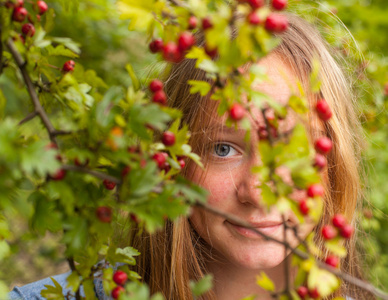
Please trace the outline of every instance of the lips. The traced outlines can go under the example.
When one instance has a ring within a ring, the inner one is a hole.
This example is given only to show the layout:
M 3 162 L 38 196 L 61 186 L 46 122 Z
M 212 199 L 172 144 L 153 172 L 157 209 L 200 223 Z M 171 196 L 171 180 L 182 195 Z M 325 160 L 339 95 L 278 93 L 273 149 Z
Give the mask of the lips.
M 271 235 L 275 233 L 279 230 L 280 230 L 284 222 L 280 221 L 261 221 L 263 222 L 254 223 L 250 223 L 253 229 L 257 230 L 266 235 Z M 226 221 L 226 225 L 233 231 L 245 237 L 250 238 L 263 238 L 261 237 L 263 236 L 256 232 L 251 229 L 246 227 L 240 226 L 230 221 Z

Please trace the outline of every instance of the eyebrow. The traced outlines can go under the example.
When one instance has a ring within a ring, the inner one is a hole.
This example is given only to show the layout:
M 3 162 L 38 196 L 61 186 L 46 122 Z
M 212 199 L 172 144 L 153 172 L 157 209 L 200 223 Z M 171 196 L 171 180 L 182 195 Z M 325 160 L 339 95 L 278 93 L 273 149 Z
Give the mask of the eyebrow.
M 228 127 L 222 124 L 216 124 L 202 129 L 203 134 L 204 133 L 212 133 L 216 132 L 219 133 L 234 134 L 236 133 L 244 135 L 246 134 L 246 130 L 241 128 L 234 129 L 236 128 L 232 127 Z

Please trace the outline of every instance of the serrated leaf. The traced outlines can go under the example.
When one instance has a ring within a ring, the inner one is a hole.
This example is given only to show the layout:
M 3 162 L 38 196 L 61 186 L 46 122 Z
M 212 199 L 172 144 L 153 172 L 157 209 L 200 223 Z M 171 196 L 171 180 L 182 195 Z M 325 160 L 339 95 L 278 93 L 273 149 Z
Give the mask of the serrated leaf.
M 340 285 L 340 281 L 335 275 L 328 271 L 319 268 L 315 266 L 311 269 L 309 274 L 308 277 L 308 286 L 310 289 L 317 288 L 319 293 L 322 298 L 326 297 L 335 291 Z
M 67 277 L 66 282 L 67 280 L 67 285 L 66 287 L 71 289 L 74 292 L 76 292 L 80 286 L 81 282 L 81 278 L 77 271 L 74 271 Z
M 198 297 L 202 295 L 211 289 L 213 285 L 213 277 L 211 274 L 207 274 L 197 282 L 190 281 L 190 287 L 192 292 L 194 296 Z
M 257 276 L 256 281 L 257 285 L 258 285 L 264 289 L 268 291 L 274 292 L 275 290 L 275 286 L 271 279 L 267 276 L 265 272 L 261 272 L 260 275 Z
M 46 299 L 66 300 L 65 299 L 65 297 L 63 295 L 63 289 L 61 285 L 52 277 L 50 277 L 54 284 L 54 286 L 48 285 L 43 286 L 47 289 L 43 289 L 40 293 L 40 295 Z
M 339 243 L 338 239 L 334 239 L 325 242 L 325 247 L 331 252 L 337 256 L 342 258 L 346 257 L 347 253 L 347 251 L 345 247 Z
M 209 92 L 211 88 L 211 86 L 208 82 L 204 81 L 190 80 L 186 82 L 190 85 L 191 85 L 190 92 L 191 94 L 200 93 L 201 96 L 206 96 Z
M 65 48 L 65 46 L 64 45 L 60 45 L 54 48 L 54 47 L 50 45 L 51 46 L 46 47 L 47 52 L 48 50 L 48 55 L 51 56 L 63 56 L 71 58 L 77 58 L 80 56 L 69 49 Z

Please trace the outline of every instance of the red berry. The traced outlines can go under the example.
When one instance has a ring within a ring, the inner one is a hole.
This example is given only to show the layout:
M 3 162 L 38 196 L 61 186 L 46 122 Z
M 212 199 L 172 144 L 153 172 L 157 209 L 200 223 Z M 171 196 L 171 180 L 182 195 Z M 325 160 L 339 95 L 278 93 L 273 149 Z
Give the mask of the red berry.
M 178 162 L 182 170 L 185 166 L 185 160 L 183 159 L 178 159 Z
M 96 215 L 99 220 L 104 223 L 110 223 L 112 218 L 112 210 L 110 207 L 102 206 L 101 206 L 96 209 Z
M 268 137 L 268 132 L 266 126 L 260 126 L 258 129 L 258 133 L 260 141 L 261 140 L 266 140 Z
M 121 174 L 122 178 L 123 178 L 128 175 L 128 174 L 130 171 L 131 170 L 129 166 L 125 166 L 122 171 Z
M 297 292 L 300 298 L 304 299 L 308 294 L 308 290 L 307 287 L 303 286 L 299 286 L 301 287 L 298 287 Z
M 113 280 L 116 284 L 120 285 L 124 285 L 128 278 L 128 275 L 124 272 L 120 270 L 119 270 L 115 272 L 113 276 Z
M 22 29 L 22 33 L 26 36 L 30 36 L 30 37 L 34 36 L 35 32 L 35 28 L 33 24 L 29 23 L 27 23 L 23 25 L 21 31 Z
M 216 47 L 211 49 L 212 48 L 209 48 L 206 44 L 204 48 L 206 54 L 211 58 L 214 59 L 218 54 L 218 49 Z
M 184 33 L 181 33 L 178 39 L 178 47 L 181 52 L 183 52 L 190 49 L 195 43 L 195 39 L 193 35 L 191 33 L 187 32 L 182 32 Z
M 15 7 L 13 12 L 12 19 L 14 21 L 19 22 L 23 22 L 28 14 L 28 12 L 24 7 L 18 6 L 16 7 Z
M 166 146 L 171 146 L 175 144 L 175 140 L 176 140 L 174 133 L 167 131 L 168 132 L 164 132 L 162 136 L 162 143 Z
M 322 99 L 318 101 L 316 105 L 316 110 L 320 119 L 324 121 L 325 121 L 329 120 L 332 116 L 332 112 L 329 106 L 325 100 L 323 99 Z
M 106 179 L 103 182 L 104 185 L 106 189 L 111 190 L 112 190 L 116 187 L 116 183 L 113 182 Z
M 162 105 L 166 105 L 167 103 L 167 97 L 165 93 L 163 92 L 165 91 L 160 90 L 156 92 L 155 92 L 152 98 L 152 100 L 153 102 L 158 103 Z
M 164 46 L 163 40 L 159 38 L 158 38 L 154 40 L 149 44 L 149 48 L 152 53 L 156 53 L 161 51 L 163 48 L 163 44 Z
M 162 167 L 161 170 L 164 170 L 166 174 L 167 173 L 169 172 L 171 168 L 170 164 L 166 161 Z
M 252 25 L 259 25 L 261 22 L 259 15 L 254 11 L 250 13 L 249 13 L 247 17 L 248 22 Z
M 265 27 L 268 31 L 278 33 L 285 31 L 288 27 L 288 21 L 286 16 L 281 14 L 275 13 L 271 13 L 267 18 L 265 22 Z
M 229 111 L 229 114 L 232 119 L 236 121 L 238 121 L 242 119 L 245 115 L 246 112 L 244 107 L 237 103 L 233 104 Z
M 168 157 L 167 153 L 161 152 L 154 154 L 152 158 L 157 164 L 160 169 L 162 169 L 163 168 L 166 161 L 167 155 Z
M 332 219 L 332 223 L 336 228 L 341 229 L 347 224 L 347 220 L 346 219 L 343 215 L 339 214 L 335 214 L 337 215 L 334 215 Z
M 64 178 L 66 175 L 66 170 L 62 169 L 59 170 L 53 175 L 51 177 L 52 180 L 59 181 L 63 179 L 64 179 Z
M 315 156 L 314 161 L 314 166 L 318 168 L 320 170 L 327 166 L 327 160 L 325 156 L 321 154 L 317 153 Z
M 340 235 L 345 238 L 347 239 L 351 238 L 352 235 L 354 230 L 353 226 L 349 224 L 347 224 L 343 226 L 340 231 Z
M 168 42 L 163 48 L 163 57 L 166 61 L 173 62 L 177 63 L 178 62 L 182 59 L 182 55 L 176 43 L 172 42 Z
M 333 255 L 329 256 L 328 256 L 325 261 L 326 264 L 332 266 L 332 267 L 337 268 L 337 267 L 339 263 L 339 258 Z
M 72 60 L 68 60 L 70 61 L 66 61 L 64 64 L 62 69 L 65 73 L 73 71 L 75 66 L 75 62 Z
M 319 292 L 317 288 L 313 288 L 315 289 L 309 290 L 309 295 L 312 299 L 316 299 L 320 298 L 320 296 Z
M 332 147 L 332 141 L 327 137 L 321 137 L 316 141 L 315 146 L 316 151 L 317 151 L 322 154 L 327 154 L 331 151 Z
M 149 89 L 154 93 L 163 89 L 163 83 L 159 80 L 156 79 L 152 80 L 149 86 Z
M 38 2 L 37 0 L 37 5 L 39 12 L 40 15 L 42 15 L 48 10 L 48 6 L 45 1 L 43 1 L 39 0 Z
M 188 29 L 191 30 L 195 29 L 197 26 L 197 18 L 194 16 L 190 16 L 189 20 L 188 21 Z
M 130 215 L 130 219 L 137 224 L 139 223 L 139 220 L 135 214 L 131 213 Z
M 337 236 L 337 230 L 336 232 L 335 228 L 330 225 L 324 225 L 322 229 L 322 236 L 323 236 L 325 240 L 330 240 Z
M 213 26 L 212 22 L 209 17 L 206 17 L 202 19 L 202 29 L 205 30 L 212 28 Z
M 277 10 L 282 10 L 286 8 L 287 4 L 287 0 L 272 0 L 272 7 Z
M 124 287 L 120 286 L 116 286 L 118 287 L 115 287 L 112 291 L 111 295 L 113 299 L 118 299 L 120 294 L 124 292 L 125 292 L 125 291 Z
M 307 204 L 307 200 L 305 199 L 304 199 L 300 201 L 299 204 L 299 208 L 300 212 L 304 215 L 307 215 L 309 211 L 309 208 Z
M 248 2 L 252 9 L 257 9 L 265 5 L 265 1 L 263 0 L 248 0 L 244 2 Z
M 51 142 L 45 146 L 45 149 L 49 150 L 50 149 L 58 149 L 57 143 L 56 145 L 54 142 Z
M 307 191 L 307 195 L 312 198 L 319 196 L 321 196 L 320 197 L 324 195 L 324 189 L 322 185 L 318 184 L 312 184 L 312 185 L 308 187 Z

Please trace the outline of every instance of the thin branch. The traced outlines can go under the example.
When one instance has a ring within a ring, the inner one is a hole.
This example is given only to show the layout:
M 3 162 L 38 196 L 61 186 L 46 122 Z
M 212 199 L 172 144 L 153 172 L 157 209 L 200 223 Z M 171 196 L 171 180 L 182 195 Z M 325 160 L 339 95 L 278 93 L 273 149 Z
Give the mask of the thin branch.
M 262 236 L 266 240 L 275 242 L 285 246 L 293 253 L 303 259 L 306 260 L 310 258 L 310 255 L 296 248 L 291 247 L 286 241 L 282 241 L 267 235 L 255 228 L 249 223 L 233 215 L 224 212 L 217 209 L 206 203 L 202 202 L 196 201 L 194 205 L 202 208 L 214 214 L 222 217 L 233 222 L 235 224 L 239 226 L 245 227 Z M 371 284 L 343 272 L 324 263 L 320 261 L 316 261 L 317 266 L 322 269 L 326 270 L 332 273 L 343 280 L 353 285 L 361 288 L 371 293 L 384 300 L 388 300 L 388 294 L 385 293 Z
M 289 264 L 287 260 L 288 252 L 288 250 L 286 246 L 284 246 L 284 255 L 285 261 L 284 265 L 285 279 L 285 294 L 291 299 L 292 299 L 290 291 L 290 279 L 288 275 L 289 273 Z M 282 219 L 284 228 L 283 237 L 284 241 L 288 240 L 287 239 L 287 232 L 288 226 L 287 226 L 285 218 L 283 214 L 282 215 Z
M 68 263 L 72 271 L 73 272 L 77 272 L 78 274 L 77 268 L 76 270 L 74 259 L 72 258 L 67 258 Z M 76 300 L 81 300 L 80 292 L 80 288 L 78 288 L 75 295 Z
M 21 72 L 29 93 L 34 106 L 35 110 L 40 117 L 44 125 L 48 131 L 50 138 L 52 142 L 56 143 L 55 134 L 56 131 L 48 117 L 41 104 L 38 97 L 31 79 L 26 69 L 26 63 L 20 54 L 17 50 L 12 40 L 8 38 L 7 45 L 15 61 Z
M 29 121 L 38 115 L 39 114 L 35 111 L 30 113 L 27 116 L 18 123 L 19 126 Z
M 0 20 L 0 75 L 2 74 L 3 68 L 3 51 L 2 34 L 2 24 Z
M 62 165 L 61 168 L 68 171 L 75 171 L 85 173 L 94 176 L 103 180 L 108 180 L 117 184 L 121 184 L 122 183 L 121 180 L 120 180 L 113 176 L 100 172 L 95 171 L 88 168 L 79 166 L 71 165 Z

